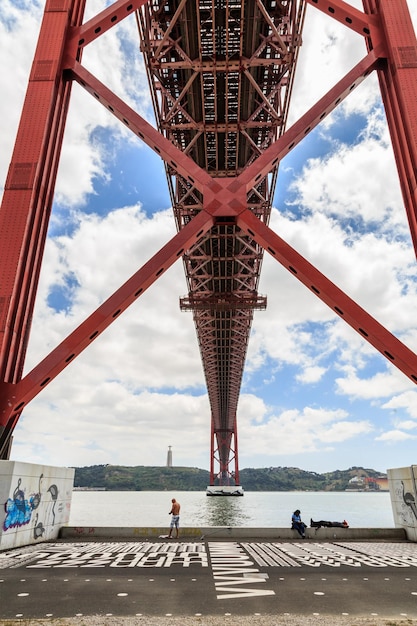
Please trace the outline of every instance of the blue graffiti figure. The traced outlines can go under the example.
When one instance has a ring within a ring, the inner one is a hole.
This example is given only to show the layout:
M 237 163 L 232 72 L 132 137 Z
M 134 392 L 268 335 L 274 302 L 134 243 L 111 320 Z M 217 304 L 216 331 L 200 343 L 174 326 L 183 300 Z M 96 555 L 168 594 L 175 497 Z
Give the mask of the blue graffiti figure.
M 21 479 L 19 478 L 17 486 L 13 494 L 13 499 L 9 498 L 5 504 L 6 517 L 2 528 L 6 531 L 11 528 L 19 527 L 29 523 L 31 519 L 32 509 L 25 497 L 24 491 L 20 489 Z

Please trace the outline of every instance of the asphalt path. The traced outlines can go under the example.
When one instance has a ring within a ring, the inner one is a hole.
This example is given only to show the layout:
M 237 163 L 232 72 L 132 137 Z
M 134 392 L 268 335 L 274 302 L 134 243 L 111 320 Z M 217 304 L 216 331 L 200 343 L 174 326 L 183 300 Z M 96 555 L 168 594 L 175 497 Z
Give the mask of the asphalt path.
M 312 540 L 280 542 L 255 541 L 191 541 L 158 539 L 139 541 L 110 541 L 45 543 L 0 553 L 0 619 L 34 619 L 102 615 L 126 616 L 291 615 L 322 615 L 376 617 L 403 619 L 417 619 L 417 545 L 409 542 L 316 542 Z

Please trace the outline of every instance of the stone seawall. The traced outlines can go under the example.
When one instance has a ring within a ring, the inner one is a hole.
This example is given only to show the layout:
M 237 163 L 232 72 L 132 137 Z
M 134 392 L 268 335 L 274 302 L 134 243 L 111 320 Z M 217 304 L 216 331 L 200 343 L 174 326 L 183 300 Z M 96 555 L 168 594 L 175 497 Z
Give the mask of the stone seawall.
M 208 539 L 230 539 L 234 540 L 249 539 L 254 540 L 259 539 L 272 541 L 279 540 L 302 540 L 296 531 L 286 528 L 229 527 L 184 527 L 180 529 L 180 538 L 197 540 Z M 324 540 L 339 541 L 347 540 L 358 541 L 364 540 L 395 541 L 406 541 L 406 534 L 403 528 L 334 528 L 306 528 L 306 539 L 318 541 Z M 63 539 L 85 539 L 119 538 L 128 539 L 165 538 L 167 534 L 167 527 L 72 527 L 68 526 L 61 529 L 59 537 Z

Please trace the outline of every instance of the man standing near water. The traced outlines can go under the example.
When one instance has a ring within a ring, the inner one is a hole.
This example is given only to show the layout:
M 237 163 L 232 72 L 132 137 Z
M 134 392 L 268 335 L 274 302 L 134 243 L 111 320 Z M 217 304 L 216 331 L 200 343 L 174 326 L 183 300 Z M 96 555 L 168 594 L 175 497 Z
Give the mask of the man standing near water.
M 172 500 L 172 505 L 171 509 L 169 513 L 170 514 L 172 515 L 169 534 L 167 538 L 171 538 L 174 527 L 175 527 L 176 531 L 176 538 L 178 538 L 179 534 L 179 521 L 180 505 L 176 500 L 174 497 Z

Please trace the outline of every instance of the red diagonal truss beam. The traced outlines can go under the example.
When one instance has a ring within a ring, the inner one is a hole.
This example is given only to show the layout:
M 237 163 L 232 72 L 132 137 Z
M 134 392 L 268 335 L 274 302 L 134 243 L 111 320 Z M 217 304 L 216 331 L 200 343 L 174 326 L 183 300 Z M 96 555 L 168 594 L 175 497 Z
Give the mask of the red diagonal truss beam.
M 213 224 L 213 219 L 207 212 L 201 212 L 198 216 L 178 233 L 121 287 L 101 305 L 60 344 L 17 384 L 13 386 L 13 396 L 8 396 L 16 401 L 11 415 L 20 414 L 24 407 L 107 328 L 114 321 L 150 287 L 163 274 L 182 256 L 187 249 L 194 246 Z
M 269 228 L 265 226 L 252 214 L 247 211 L 238 216 L 238 226 L 256 240 L 283 266 L 365 339 L 377 350 L 415 383 L 417 383 L 417 355 L 409 349 L 348 296 L 280 237 Z

